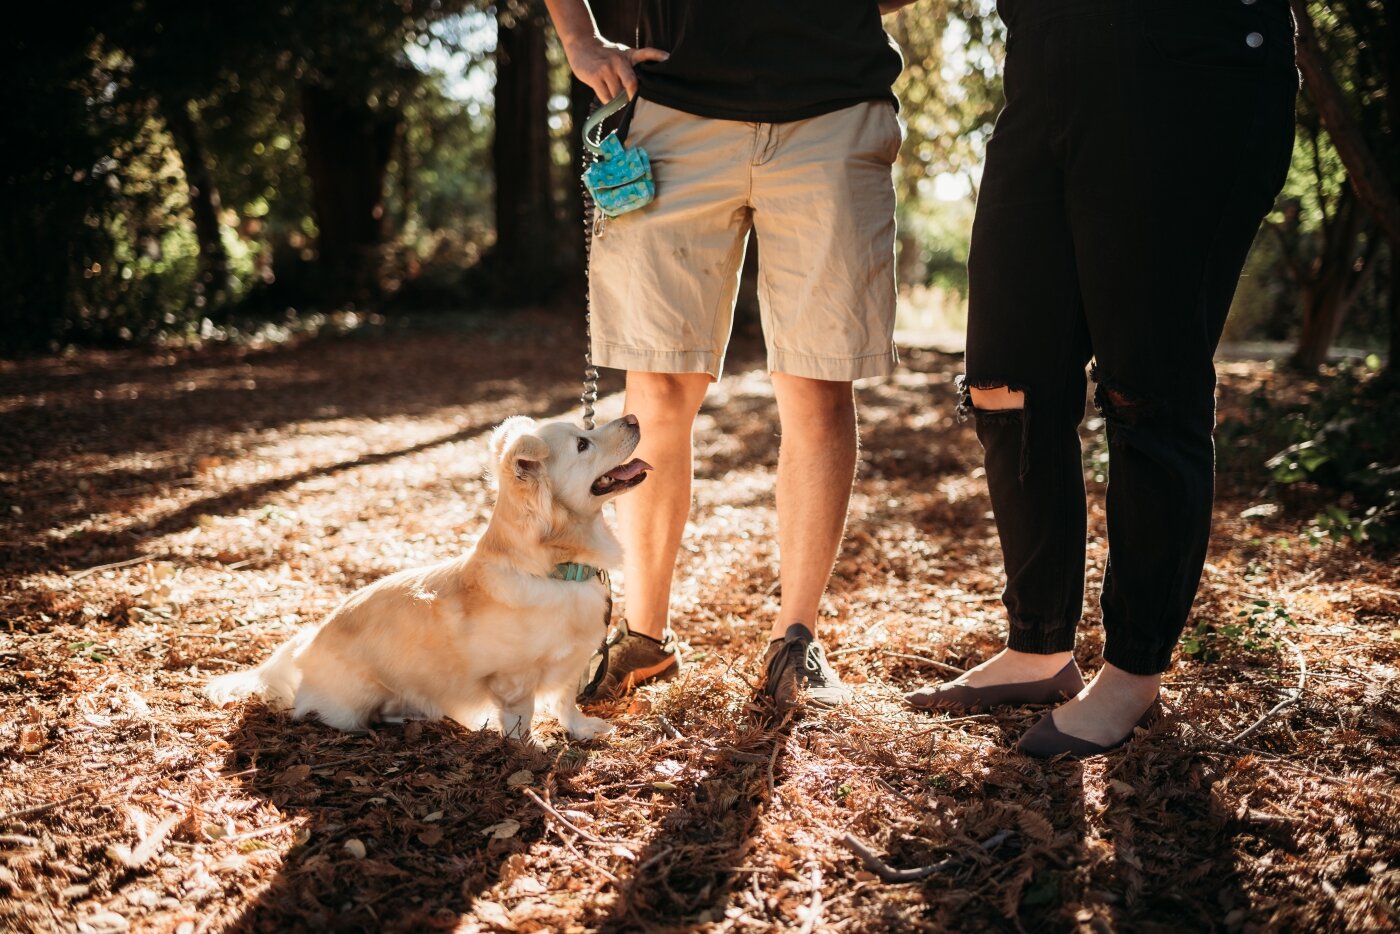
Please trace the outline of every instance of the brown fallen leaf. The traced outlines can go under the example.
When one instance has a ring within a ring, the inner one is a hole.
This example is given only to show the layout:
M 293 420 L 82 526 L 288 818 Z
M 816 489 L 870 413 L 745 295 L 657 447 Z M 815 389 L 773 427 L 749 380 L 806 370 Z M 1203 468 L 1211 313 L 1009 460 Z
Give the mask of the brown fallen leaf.
M 291 784 L 303 782 L 309 778 L 311 774 L 311 766 L 307 764 L 298 764 L 287 769 L 280 775 L 280 780 L 285 783 Z

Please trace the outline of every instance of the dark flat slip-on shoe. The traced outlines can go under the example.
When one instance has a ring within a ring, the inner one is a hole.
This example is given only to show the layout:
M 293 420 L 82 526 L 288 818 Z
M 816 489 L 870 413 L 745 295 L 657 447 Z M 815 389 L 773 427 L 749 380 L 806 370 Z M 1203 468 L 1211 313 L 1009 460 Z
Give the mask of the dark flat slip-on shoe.
M 929 686 L 905 695 L 905 700 L 916 709 L 959 711 L 973 713 L 1000 706 L 1056 703 L 1075 696 L 1084 688 L 1084 682 L 1076 663 L 1072 658 L 1055 676 L 1044 680 L 978 687 L 949 683 Z
M 1066 754 L 1073 758 L 1081 758 L 1103 754 L 1118 749 L 1134 738 L 1137 730 L 1149 728 L 1162 714 L 1160 697 L 1155 700 L 1125 737 L 1110 745 L 1102 745 L 1064 733 L 1055 726 L 1052 712 L 1048 713 L 1028 730 L 1016 745 L 1016 750 L 1032 757 L 1047 759 Z

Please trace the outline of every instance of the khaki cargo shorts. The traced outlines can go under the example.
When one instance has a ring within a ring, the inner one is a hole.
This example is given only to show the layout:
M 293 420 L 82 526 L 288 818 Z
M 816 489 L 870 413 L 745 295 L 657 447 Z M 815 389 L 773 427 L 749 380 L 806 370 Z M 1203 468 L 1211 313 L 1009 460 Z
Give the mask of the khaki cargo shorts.
M 593 240 L 591 256 L 592 359 L 599 366 L 646 372 L 720 374 L 731 329 L 741 267 L 751 228 L 761 239 L 758 293 L 769 370 L 822 380 L 843 381 L 890 374 L 898 360 L 893 343 L 895 304 L 895 198 L 890 170 L 902 137 L 892 104 L 869 101 L 825 115 L 788 123 L 751 123 L 699 117 L 646 100 L 638 100 L 626 142 L 648 150 L 656 182 L 656 199 L 646 207 L 608 220 Z

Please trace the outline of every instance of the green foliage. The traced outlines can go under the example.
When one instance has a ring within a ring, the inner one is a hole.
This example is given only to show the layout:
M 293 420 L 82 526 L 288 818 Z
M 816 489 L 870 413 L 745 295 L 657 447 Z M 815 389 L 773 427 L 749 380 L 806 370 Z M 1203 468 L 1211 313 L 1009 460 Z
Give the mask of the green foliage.
M 1298 98 L 1297 136 L 1292 163 L 1282 194 L 1260 233 L 1240 283 L 1225 334 L 1228 340 L 1290 340 L 1298 337 L 1306 299 L 1317 305 L 1342 308 L 1341 326 L 1337 334 L 1325 333 L 1324 342 L 1335 337 L 1349 346 L 1382 347 L 1390 327 L 1388 309 L 1396 259 L 1355 197 L 1339 154 L 1305 87 Z M 1349 109 L 1364 142 L 1382 166 L 1391 166 L 1391 184 L 1400 184 L 1400 135 L 1393 123 L 1400 115 L 1389 84 L 1395 54 L 1394 5 L 1378 0 L 1313 0 L 1308 5 L 1315 30 L 1333 72 L 1350 103 Z
M 1180 640 L 1182 653 L 1204 662 L 1214 661 L 1228 647 L 1250 652 L 1279 650 L 1284 644 L 1281 629 L 1298 626 L 1282 603 L 1265 599 L 1253 599 L 1246 608 L 1239 610 L 1233 620 L 1224 623 L 1202 620 L 1184 632 Z
M 905 69 L 895 87 L 905 134 L 896 168 L 901 253 L 900 280 L 902 285 L 929 285 L 966 295 L 966 259 L 972 219 L 971 199 L 939 200 L 936 190 L 940 176 L 959 180 L 964 190 L 973 191 L 994 122 L 1002 104 L 1000 71 L 1005 32 L 990 0 L 921 0 L 883 21 L 905 56 Z
M 1344 370 L 1318 390 L 1306 404 L 1283 411 L 1277 422 L 1288 445 L 1266 462 L 1277 487 L 1313 489 L 1335 497 L 1312 521 L 1312 538 L 1390 544 L 1400 540 L 1400 408 L 1394 404 L 1394 386 L 1376 373 L 1380 359 L 1373 357 L 1363 366 Z
M 79 641 L 68 644 L 69 650 L 73 652 L 74 657 L 92 661 L 100 664 L 107 662 L 109 649 L 91 641 Z
M 416 122 L 393 189 L 401 198 L 385 226 L 388 234 L 421 227 L 420 204 L 436 225 L 451 226 L 462 218 L 446 206 L 465 203 L 479 216 L 488 174 L 481 166 L 483 119 L 465 119 L 436 87 L 452 76 L 426 75 L 412 64 L 407 49 L 451 45 L 453 35 L 435 36 L 435 25 L 471 6 L 470 0 L 408 0 L 404 2 L 185 4 L 167 0 L 134 0 L 109 6 L 88 5 L 43 30 L 17 30 L 5 39 L 4 50 L 18 78 L 0 90 L 0 118 L 6 138 L 27 141 L 7 154 L 0 219 L 0 291 L 13 298 L 0 305 L 5 354 L 77 341 L 137 341 L 198 331 L 256 291 L 276 313 L 317 294 L 296 284 L 315 260 L 318 230 L 310 197 L 301 116 L 301 91 L 311 83 Z M 215 224 L 196 231 L 191 159 L 208 172 Z M 218 254 L 219 280 L 211 282 L 201 262 Z M 480 220 L 459 225 L 468 235 L 483 236 Z
M 980 165 L 1002 98 L 1000 70 L 1004 52 L 1004 28 L 991 0 L 922 0 L 885 19 L 886 29 L 904 52 L 906 67 L 896 86 L 906 132 L 901 151 L 899 183 L 900 202 L 908 203 L 933 198 L 932 181 L 940 174 L 960 175 L 971 183 Z
M 1110 455 L 1105 420 L 1100 416 L 1095 416 L 1086 420 L 1084 427 L 1088 437 L 1081 438 L 1081 460 L 1087 481 L 1098 484 L 1108 484 Z

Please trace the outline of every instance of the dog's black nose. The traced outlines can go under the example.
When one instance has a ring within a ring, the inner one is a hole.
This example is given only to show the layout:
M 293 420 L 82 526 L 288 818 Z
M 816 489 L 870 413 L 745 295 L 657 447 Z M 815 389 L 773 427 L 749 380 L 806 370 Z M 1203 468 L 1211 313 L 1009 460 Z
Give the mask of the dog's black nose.
M 631 414 L 625 414 L 622 418 L 623 421 L 629 425 L 635 426 L 638 425 L 638 420 L 636 416 Z

